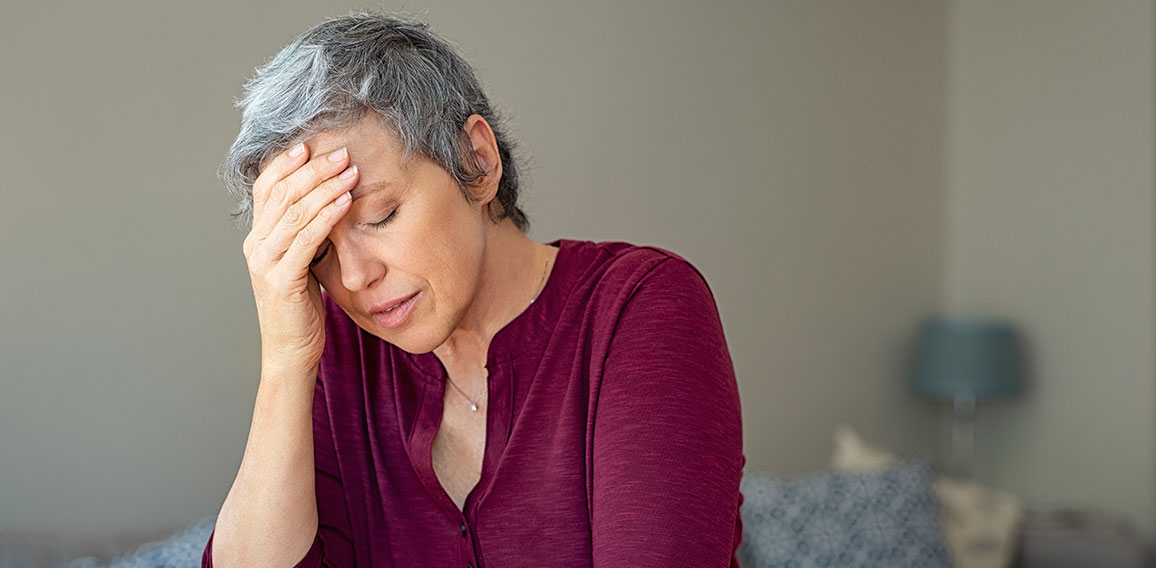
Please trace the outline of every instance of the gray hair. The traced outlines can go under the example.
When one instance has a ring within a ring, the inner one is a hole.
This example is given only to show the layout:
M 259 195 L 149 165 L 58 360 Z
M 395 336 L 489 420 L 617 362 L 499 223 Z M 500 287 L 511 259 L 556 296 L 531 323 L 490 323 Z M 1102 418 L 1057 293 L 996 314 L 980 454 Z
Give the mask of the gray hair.
M 359 11 L 327 20 L 303 33 L 260 68 L 244 87 L 244 95 L 234 104 L 242 110 L 241 128 L 220 169 L 227 191 L 241 202 L 231 215 L 239 225 L 250 225 L 253 213 L 252 187 L 263 163 L 299 140 L 335 128 L 351 125 L 370 112 L 378 112 L 400 140 L 403 150 L 402 163 L 415 154 L 431 159 L 454 177 L 468 200 L 477 201 L 468 188 L 489 172 L 479 171 L 464 124 L 468 117 L 477 113 L 488 122 L 496 138 L 502 169 L 495 200 L 501 209 L 495 213 L 492 201 L 488 214 L 496 222 L 508 217 L 525 234 L 530 223 L 518 205 L 518 173 L 513 154 L 514 146 L 483 91 L 473 70 L 445 41 L 429 31 L 427 24 L 412 19 Z

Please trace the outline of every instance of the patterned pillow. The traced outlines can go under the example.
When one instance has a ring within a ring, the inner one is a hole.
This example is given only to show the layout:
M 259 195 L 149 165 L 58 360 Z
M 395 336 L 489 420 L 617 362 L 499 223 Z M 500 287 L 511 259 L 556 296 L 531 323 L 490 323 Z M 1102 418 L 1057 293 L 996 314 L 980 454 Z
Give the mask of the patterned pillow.
M 68 564 L 68 568 L 200 568 L 201 558 L 209 537 L 215 525 L 217 514 L 202 517 L 198 522 L 179 531 L 165 539 L 142 545 L 105 564 L 95 557 L 82 557 L 74 559 Z
M 864 472 L 826 471 L 795 478 L 784 478 L 756 472 L 745 472 L 741 483 L 743 536 L 739 559 L 743 568 L 802 567 L 844 567 L 942 568 L 951 566 L 950 555 L 945 545 L 939 507 L 933 492 L 929 464 L 919 461 L 907 461 L 891 467 Z
M 1024 522 L 1024 507 L 1022 499 L 1014 494 L 978 484 L 972 480 L 956 479 L 941 475 L 934 482 L 934 490 L 943 514 L 946 542 L 956 568 L 1003 568 L 1012 566 L 1018 547 L 1021 527 Z M 889 451 L 869 445 L 848 424 L 838 424 L 834 431 L 835 447 L 830 461 L 831 469 L 846 471 L 860 471 L 893 465 L 897 458 Z

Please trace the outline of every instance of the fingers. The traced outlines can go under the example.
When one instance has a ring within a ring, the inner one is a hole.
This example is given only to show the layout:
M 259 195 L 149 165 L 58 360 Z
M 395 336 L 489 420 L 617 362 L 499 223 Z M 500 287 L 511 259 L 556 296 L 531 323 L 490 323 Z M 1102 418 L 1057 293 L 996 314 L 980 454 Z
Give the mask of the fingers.
M 302 141 L 278 155 L 262 169 L 253 185 L 254 223 L 268 198 L 270 187 L 295 170 L 308 159 L 309 149 Z
M 269 270 L 285 256 L 289 247 L 297 240 L 298 233 L 309 225 L 325 207 L 331 204 L 357 184 L 360 175 L 356 167 L 348 167 L 349 157 L 346 148 L 314 157 L 309 162 L 303 162 L 309 151 L 305 145 L 300 144 L 276 157 L 268 164 L 254 184 L 254 224 L 242 247 L 251 267 L 261 271 Z M 324 232 L 305 235 L 304 241 L 315 242 L 314 248 L 305 253 L 311 257 L 303 263 L 289 269 L 305 272 L 312 255 L 340 217 L 325 220 Z M 309 231 L 318 231 L 323 227 L 315 224 Z M 342 203 L 339 208 L 348 208 L 348 203 Z
M 328 236 L 333 227 L 339 219 L 343 217 L 350 207 L 351 199 L 348 192 L 343 192 L 335 199 L 323 204 L 319 211 L 301 230 L 297 231 L 280 264 L 295 274 L 302 272 L 308 273 L 308 266 L 312 261 L 317 253 L 319 247 Z
M 356 166 L 351 166 L 339 175 L 326 180 L 295 203 L 288 207 L 280 220 L 265 239 L 263 245 L 272 250 L 285 253 L 283 261 L 290 260 L 291 246 L 301 243 L 312 244 L 312 249 L 304 251 L 309 257 L 300 263 L 292 262 L 291 265 L 303 269 L 311 262 L 315 253 L 341 215 L 331 219 L 327 216 L 335 211 L 331 206 L 337 205 L 343 216 L 349 201 L 338 203 L 358 182 L 359 172 Z M 321 224 L 316 224 L 317 219 L 321 217 Z
M 293 149 L 279 156 L 266 168 L 269 175 L 263 182 L 260 193 L 254 183 L 254 220 L 252 232 L 257 238 L 262 239 L 268 234 L 284 215 L 289 207 L 326 180 L 344 171 L 349 165 L 348 151 L 344 147 L 328 154 L 316 156 L 304 164 L 300 164 L 308 150 L 296 157 L 289 156 Z M 261 210 L 257 211 L 256 206 L 259 192 L 262 196 Z M 266 178 L 266 172 L 262 172 L 258 179 Z

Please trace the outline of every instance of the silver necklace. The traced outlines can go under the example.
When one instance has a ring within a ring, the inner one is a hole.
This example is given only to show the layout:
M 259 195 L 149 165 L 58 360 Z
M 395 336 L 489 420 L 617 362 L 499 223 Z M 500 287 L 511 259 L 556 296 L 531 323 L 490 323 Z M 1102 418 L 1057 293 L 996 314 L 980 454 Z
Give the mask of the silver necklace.
M 446 377 L 449 380 L 450 384 L 470 402 L 470 410 L 475 412 L 479 409 L 479 405 L 488 393 L 488 389 L 477 401 L 473 401 L 469 396 L 465 394 L 447 374 Z
M 466 394 L 447 374 L 446 377 L 450 383 L 470 404 L 470 410 L 476 412 L 479 408 L 480 403 L 485 399 L 488 394 L 488 388 L 476 402 Z M 538 291 L 530 302 L 531 306 L 543 290 L 543 286 L 549 265 L 550 259 L 548 255 L 538 287 Z M 483 371 L 489 372 L 484 367 Z

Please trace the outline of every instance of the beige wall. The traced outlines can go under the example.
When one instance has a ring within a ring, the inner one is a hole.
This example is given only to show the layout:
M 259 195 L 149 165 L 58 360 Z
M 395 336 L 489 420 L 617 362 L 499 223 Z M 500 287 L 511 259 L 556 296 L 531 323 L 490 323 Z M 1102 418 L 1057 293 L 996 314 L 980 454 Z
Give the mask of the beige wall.
M 407 2 L 410 11 L 425 11 L 436 29 L 462 45 L 530 154 L 528 206 L 537 240 L 569 237 L 657 244 L 681 253 L 701 268 L 715 291 L 739 376 L 749 467 L 793 474 L 825 466 L 833 423 L 848 420 L 867 436 L 902 452 L 930 453 L 937 439 L 936 408 L 912 397 L 902 385 L 908 344 L 920 317 L 942 303 L 943 283 L 944 3 L 921 0 L 746 2 L 500 2 L 447 2 Z M 0 308 L 0 526 L 109 530 L 183 525 L 219 508 L 241 459 L 256 387 L 258 336 L 239 232 L 229 226 L 229 203 L 213 172 L 236 132 L 237 115 L 228 104 L 251 69 L 319 18 L 366 4 L 324 5 L 311 1 L 166 3 L 116 1 L 62 7 L 10 6 L 0 21 L 0 62 L 5 72 L 0 163 L 5 179 L 0 217 L 4 272 Z
M 967 0 L 950 4 L 947 209 L 947 298 L 951 311 L 968 314 L 1003 314 L 1021 322 L 1030 345 L 1034 382 L 1023 400 L 981 406 L 977 431 L 977 477 L 1021 494 L 1034 503 L 1102 507 L 1132 516 L 1148 531 L 1156 521 L 1156 397 L 1154 271 L 1156 267 L 1154 101 L 1154 27 L 1156 16 L 1151 0 L 1099 2 L 1040 0 Z
M 518 13 L 528 21 L 568 23 L 539 29 L 528 40 L 551 46 L 549 54 L 532 53 L 517 44 L 491 54 L 485 30 L 467 26 L 477 14 L 431 7 L 430 15 L 446 33 L 469 47 L 493 88 L 493 96 L 517 117 L 521 134 L 534 150 L 532 209 L 534 236 L 544 241 L 557 235 L 656 244 L 683 254 L 703 270 L 716 294 L 744 401 L 745 449 L 750 467 L 795 474 L 824 467 L 831 449 L 831 425 L 845 419 L 873 437 L 905 451 L 929 452 L 935 444 L 934 407 L 910 396 L 902 383 L 904 347 L 921 314 L 941 302 L 943 9 L 935 2 L 807 2 L 671 3 L 617 2 L 594 6 L 527 5 Z

